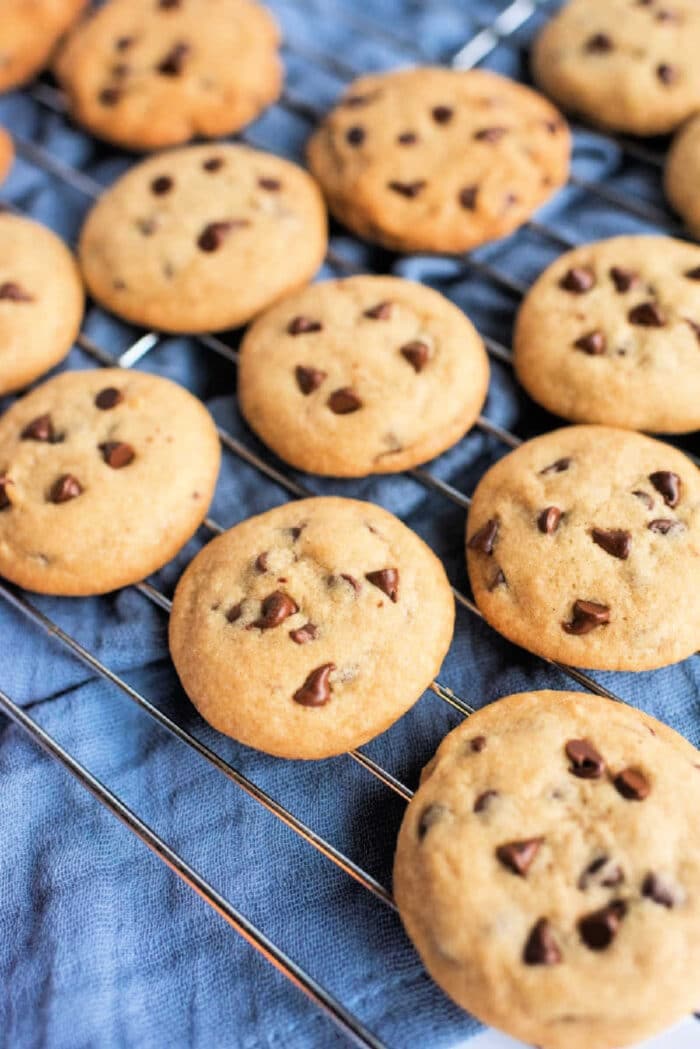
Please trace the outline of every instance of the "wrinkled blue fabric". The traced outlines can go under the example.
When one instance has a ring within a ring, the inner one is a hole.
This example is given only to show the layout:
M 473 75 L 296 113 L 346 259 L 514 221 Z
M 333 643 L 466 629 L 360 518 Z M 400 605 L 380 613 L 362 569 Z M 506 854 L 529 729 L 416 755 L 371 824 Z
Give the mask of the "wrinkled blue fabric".
M 124 1047 L 295 1049 L 346 1044 L 344 1036 L 34 743 L 0 715 L 0 1045 L 18 1049 L 120 1049 Z M 392 1048 L 453 1046 L 478 1029 L 427 978 L 395 915 L 139 709 L 118 688 L 97 676 L 58 643 L 0 599 L 0 687 L 133 808 L 242 912 Z M 311 764 L 277 761 L 219 736 L 200 720 L 181 691 L 167 655 L 165 614 L 132 588 L 103 598 L 72 600 L 35 597 L 35 604 L 143 694 L 389 887 L 392 851 L 404 804 L 348 757 Z M 347 65 L 361 72 L 423 61 L 444 62 L 507 5 L 506 0 L 274 0 L 285 35 L 289 97 L 322 111 L 337 97 Z M 511 645 L 465 610 L 459 609 L 455 640 L 439 679 L 476 707 L 523 688 L 575 688 L 564 675 Z M 391 256 L 356 244 L 343 230 L 334 229 L 333 248 L 354 262 L 423 280 L 448 293 L 487 334 L 507 344 L 518 298 L 468 264 L 437 258 Z M 468 592 L 463 555 L 464 510 L 405 476 L 341 482 L 303 477 L 281 468 L 316 492 L 349 494 L 378 502 L 401 516 L 440 554 L 455 586 Z M 139 366 L 183 383 L 206 401 L 219 423 L 252 450 L 272 459 L 245 427 L 235 406 L 235 366 L 189 339 L 166 338 Z M 0 99 L 0 122 L 106 186 L 135 158 L 98 145 L 23 91 Z M 596 674 L 599 681 L 700 743 L 700 662 L 696 656 L 682 665 L 646 674 Z M 411 787 L 441 738 L 459 722 L 459 714 L 429 692 L 398 725 L 366 748 L 367 753 Z M 38 166 L 24 153 L 0 195 L 74 241 L 90 200 Z M 629 161 L 611 141 L 579 129 L 573 167 L 579 178 L 601 180 L 625 197 L 664 210 L 658 169 Z M 538 218 L 574 241 L 654 227 L 572 185 L 545 208 Z M 227 451 L 211 516 L 226 526 L 285 501 L 287 492 Z M 517 281 L 528 282 L 561 250 L 556 241 L 530 228 L 473 256 Z M 556 424 L 516 389 L 510 367 L 494 361 L 486 416 L 524 437 Z M 429 468 L 469 494 L 486 468 L 506 449 L 477 429 Z M 264 115 L 246 134 L 253 144 L 300 160 L 310 122 L 282 105 Z M 525 47 L 552 4 L 543 3 L 536 15 L 488 56 L 484 66 L 527 79 Z M 139 333 L 91 306 L 84 327 L 98 344 L 116 356 Z M 203 530 L 153 582 L 167 594 L 208 535 Z M 95 367 L 95 361 L 74 348 L 66 367 Z M 331 55 L 341 66 L 318 63 L 318 54 Z M 698 453 L 697 439 L 680 443 Z

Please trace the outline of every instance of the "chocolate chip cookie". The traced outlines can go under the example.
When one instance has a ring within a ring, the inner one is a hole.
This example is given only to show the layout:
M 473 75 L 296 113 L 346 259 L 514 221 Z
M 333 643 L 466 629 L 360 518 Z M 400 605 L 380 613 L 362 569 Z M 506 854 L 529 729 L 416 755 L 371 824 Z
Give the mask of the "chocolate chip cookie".
M 321 263 L 326 248 L 327 222 L 322 198 L 313 180 L 299 167 L 276 156 L 237 145 L 216 144 L 189 147 L 149 158 L 128 171 L 103 195 L 88 216 L 80 237 L 79 256 L 86 282 L 93 296 L 111 311 L 133 323 L 173 332 L 194 332 L 226 329 L 242 324 L 283 295 L 307 283 Z
M 78 333 L 83 314 L 84 296 L 80 273 L 71 253 L 54 233 L 34 221 L 5 212 L 0 214 L 0 393 L 17 390 L 43 374 L 67 355 Z
M 586 245 L 564 254 L 541 275 L 523 302 L 516 323 L 514 346 L 517 376 L 533 398 L 552 412 L 574 421 L 600 423 L 655 432 L 682 433 L 700 429 L 700 247 L 667 237 L 623 236 Z
M 283 70 L 278 56 L 279 32 L 271 14 L 254 0 L 111 0 L 71 32 L 57 58 L 56 73 L 68 96 L 73 117 L 96 135 L 130 149 L 147 150 L 180 144 L 194 137 L 216 137 L 234 132 L 253 120 L 280 95 Z
M 284 758 L 321 758 L 354 748 L 384 731 L 413 705 L 435 676 L 449 647 L 454 623 L 454 601 L 443 567 L 425 544 L 393 515 L 374 505 L 342 498 L 313 498 L 284 505 L 245 521 L 210 543 L 191 563 L 177 586 L 170 623 L 170 649 L 183 686 L 202 716 L 218 730 L 246 744 Z
M 0 93 L 9 90 L 31 78 L 45 66 L 60 37 L 86 5 L 87 0 L 2 0 L 2 30 L 0 36 Z
M 532 90 L 492 73 L 426 67 L 365 76 L 353 83 L 310 140 L 308 148 L 309 165 L 323 187 L 333 215 L 359 235 L 400 251 L 461 252 L 514 231 L 561 186 L 569 174 L 570 132 L 557 110 Z
M 14 159 L 14 148 L 11 136 L 4 128 L 0 127 L 0 185 L 8 175 Z
M 687 122 L 677 133 L 667 157 L 664 175 L 664 186 L 667 198 L 673 207 L 682 217 L 696 238 L 700 238 L 700 201 L 697 188 L 700 177 L 700 117 L 695 117 Z
M 485 707 L 448 735 L 423 773 L 422 784 L 408 808 L 399 834 L 394 873 L 395 895 L 404 924 L 432 977 L 456 1002 L 482 1020 L 543 1049 L 606 1049 L 638 1042 L 682 1018 L 700 1002 L 700 754 L 666 726 L 632 708 L 587 693 L 547 692 L 513 695 Z
M 639 135 L 652 135 L 670 132 L 700 107 L 700 64 L 696 61 L 700 42 L 700 9 L 695 0 L 572 0 L 547 24 L 535 42 L 532 58 L 534 79 L 559 104 L 598 125 Z
M 201 523 L 211 501 L 219 467 L 220 448 L 215 424 L 201 403 L 179 385 L 152 375 L 115 369 L 62 373 L 18 401 L 0 418 L 0 574 L 29 590 L 68 596 L 104 593 L 137 581 L 160 568 L 177 553 Z
M 301 469 L 327 475 L 358 476 L 402 470 L 426 461 L 457 442 L 475 421 L 486 395 L 489 371 L 486 353 L 477 332 L 463 313 L 439 293 L 423 285 L 392 277 L 362 276 L 316 284 L 274 306 L 253 324 L 242 343 L 239 370 L 239 398 L 242 411 L 252 428 L 282 458 Z
M 475 600 L 489 623 L 504 636 L 536 654 L 576 666 L 612 670 L 645 670 L 678 662 L 700 649 L 700 471 L 677 449 L 636 433 L 598 426 L 572 426 L 526 442 L 490 468 L 476 489 L 468 521 L 467 561 Z

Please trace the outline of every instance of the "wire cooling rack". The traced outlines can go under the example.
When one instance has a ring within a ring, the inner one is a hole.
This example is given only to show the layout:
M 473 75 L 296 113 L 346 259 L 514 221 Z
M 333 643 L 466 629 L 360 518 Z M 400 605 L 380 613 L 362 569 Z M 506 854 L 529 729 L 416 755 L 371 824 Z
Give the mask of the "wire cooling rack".
M 0 709 L 56 760 L 290 982 L 295 985 L 357 1045 L 380 1048 L 385 1044 L 348 1008 L 266 936 L 114 793 L 40 726 L 38 722 L 0 688 Z M 188 747 L 374 897 L 378 906 L 396 909 L 389 890 L 372 875 L 229 762 L 162 711 L 45 614 L 20 590 L 0 582 L 0 598 L 18 610 L 37 630 L 46 632 L 97 676 L 122 693 L 163 730 Z M 492 13 L 492 21 L 480 25 L 464 15 L 465 38 L 448 55 L 427 54 L 420 44 L 363 12 L 350 0 L 284 0 L 284 7 L 302 18 L 330 17 L 365 41 L 381 43 L 394 57 L 393 65 L 437 60 L 457 68 L 470 68 L 486 60 L 500 48 L 521 49 L 539 24 L 559 4 L 553 0 L 486 0 L 480 7 Z M 518 236 L 536 237 L 555 254 L 577 245 L 566 229 L 540 219 L 528 222 L 522 231 L 494 253 L 475 252 L 458 259 L 459 277 L 472 272 L 510 299 L 512 309 L 529 285 L 505 263 Z M 683 229 L 659 203 L 628 195 L 623 180 L 616 186 L 614 170 L 606 172 L 606 182 L 571 176 L 570 187 L 614 210 L 616 216 L 639 220 L 656 231 L 683 236 Z M 19 156 L 57 186 L 69 187 L 83 198 L 85 209 L 103 191 L 103 185 L 21 134 L 15 140 Z M 135 367 L 162 344 L 163 337 L 156 332 L 140 332 L 117 357 L 83 330 L 76 343 L 99 366 Z M 336 89 L 368 68 L 356 68 L 348 58 L 303 44 L 287 31 L 285 45 L 288 59 L 300 60 L 336 82 Z M 221 426 L 218 431 L 225 452 L 242 460 L 293 498 L 313 494 L 305 485 L 252 450 Z M 575 126 L 573 131 L 614 145 L 620 168 L 629 163 L 660 170 L 664 164 L 662 150 L 619 136 L 605 135 Z M 427 467 L 408 471 L 413 481 L 464 510 L 470 506 L 470 497 Z M 405 803 L 413 796 L 407 785 L 363 751 L 356 750 L 348 757 Z M 277 106 L 309 129 L 324 113 L 295 86 L 287 87 Z M 64 118 L 66 100 L 49 81 L 41 81 L 26 90 L 35 104 Z M 363 268 L 335 243 L 349 244 L 348 237 L 338 237 L 325 262 L 333 273 L 346 276 Z M 615 700 L 617 696 L 586 673 L 544 660 L 583 688 Z M 207 334 L 195 337 L 196 344 L 236 365 L 237 351 L 224 337 Z M 522 439 L 482 415 L 475 426 L 507 448 L 515 448 Z M 437 679 L 431 687 L 436 696 L 465 717 L 474 711 L 468 702 Z M 134 588 L 166 614 L 170 611 L 170 598 L 146 580 Z M 507 368 L 512 366 L 511 350 L 505 344 L 482 331 L 490 355 Z M 453 16 L 458 6 L 447 0 L 430 0 L 430 13 Z M 468 615 L 481 616 L 470 596 L 455 588 L 455 599 Z M 208 517 L 203 526 L 212 535 L 224 530 L 220 523 Z M 256 146 L 252 132 L 238 137 Z

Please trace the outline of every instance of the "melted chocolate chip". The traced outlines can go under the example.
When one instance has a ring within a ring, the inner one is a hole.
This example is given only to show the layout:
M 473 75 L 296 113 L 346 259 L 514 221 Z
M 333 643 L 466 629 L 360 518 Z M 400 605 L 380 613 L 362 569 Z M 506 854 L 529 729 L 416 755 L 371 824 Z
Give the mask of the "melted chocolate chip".
M 621 267 L 613 267 L 608 271 L 618 293 L 624 293 L 637 285 L 639 281 L 638 275 L 634 271 Z
M 353 413 L 362 407 L 362 401 L 351 387 L 342 387 L 332 392 L 328 399 L 327 403 L 332 412 L 339 415 L 344 415 Z
M 475 210 L 479 188 L 477 185 L 471 185 L 461 189 L 458 195 L 460 206 L 467 210 Z
M 649 479 L 654 487 L 662 496 L 666 505 L 672 508 L 676 507 L 680 501 L 681 485 L 681 479 L 676 473 L 669 471 L 658 471 L 649 475 Z
M 212 156 L 204 161 L 202 165 L 203 170 L 209 173 L 214 173 L 222 168 L 224 164 L 224 158 L 217 156 Z
M 426 184 L 425 180 L 421 179 L 410 182 L 392 181 L 388 183 L 388 188 L 394 192 L 407 198 L 416 198 Z
M 575 347 L 589 355 L 595 356 L 604 354 L 606 349 L 606 339 L 603 333 L 599 330 L 594 330 L 578 338 L 574 343 Z
M 332 662 L 322 665 L 310 672 L 302 686 L 294 693 L 293 698 L 295 702 L 303 706 L 314 707 L 325 705 L 331 698 L 330 674 L 335 670 L 335 666 Z
M 79 496 L 83 491 L 82 485 L 72 474 L 64 474 L 59 477 L 52 486 L 49 493 L 49 501 L 59 504 L 69 501 Z
M 173 180 L 170 176 L 164 175 L 153 179 L 150 185 L 151 192 L 156 195 L 164 195 L 168 193 L 172 190 L 174 184 Z
M 485 749 L 487 743 L 486 736 L 480 735 L 471 739 L 469 745 L 471 751 L 479 753 Z
M 16 302 L 30 302 L 34 301 L 34 297 L 26 291 L 16 282 L 5 282 L 0 285 L 0 300 Z
M 667 63 L 660 63 L 656 69 L 656 74 L 660 82 L 666 85 L 669 85 L 675 82 L 678 78 L 678 73 L 675 67 Z
M 365 578 L 373 585 L 386 594 L 395 604 L 398 600 L 399 576 L 399 571 L 394 568 L 388 568 L 371 572 L 365 574 Z
M 686 526 L 680 521 L 668 519 L 654 519 L 647 526 L 649 530 L 655 533 L 665 535 L 672 534 L 678 534 L 686 530 Z
M 538 852 L 544 840 L 543 836 L 536 838 L 509 842 L 497 847 L 496 856 L 501 863 L 516 874 L 522 877 L 526 875 Z
M 582 294 L 588 292 L 595 285 L 595 276 L 592 270 L 586 267 L 573 267 L 563 276 L 559 282 L 559 286 L 564 290 L 578 294 Z
M 557 529 L 562 516 L 561 510 L 555 506 L 550 506 L 545 509 L 539 514 L 537 523 L 540 531 L 545 534 L 553 534 Z
M 12 506 L 8 493 L 8 489 L 12 482 L 8 476 L 3 473 L 0 477 L 0 511 L 8 509 Z
M 306 397 L 313 392 L 322 384 L 328 373 L 312 367 L 298 365 L 295 370 L 295 377 L 300 390 Z
M 468 548 L 489 555 L 493 553 L 494 544 L 498 534 L 499 526 L 497 519 L 489 519 L 484 526 L 483 526 L 472 535 L 467 544 Z
M 610 607 L 596 602 L 577 599 L 573 607 L 573 616 L 571 622 L 566 622 L 562 624 L 564 631 L 573 635 L 583 635 L 602 625 L 609 623 L 610 619 Z
M 499 567 L 487 587 L 488 591 L 492 592 L 500 586 L 506 584 L 506 577 L 502 570 Z
M 415 144 L 418 140 L 418 136 L 413 132 L 404 132 L 399 134 L 397 138 L 397 142 L 402 145 L 410 145 Z
M 534 925 L 525 944 L 523 952 L 523 962 L 528 965 L 552 965 L 559 964 L 562 960 L 562 955 L 553 933 L 549 921 L 545 918 L 541 918 Z
M 605 53 L 613 50 L 613 43 L 610 37 L 604 33 L 600 32 L 591 36 L 585 43 L 585 50 L 590 53 Z
M 655 903 L 670 909 L 674 907 L 677 901 L 673 888 L 658 875 L 650 871 L 645 877 L 641 889 L 642 896 L 646 897 Z
M 281 181 L 277 178 L 264 176 L 258 178 L 257 182 L 259 187 L 270 192 L 276 192 L 281 189 L 282 185 Z
M 578 885 L 579 890 L 584 891 L 591 885 L 598 887 L 612 888 L 620 885 L 624 880 L 624 874 L 619 865 L 610 860 L 607 856 L 603 855 L 595 858 L 584 870 L 579 878 Z
M 685 272 L 685 277 L 692 280 L 696 281 L 700 281 L 700 266 L 699 266 Z
M 392 312 L 392 303 L 388 301 L 378 303 L 374 306 L 369 308 L 364 311 L 363 315 L 369 319 L 382 320 L 386 320 L 390 319 Z
M 666 318 L 656 302 L 648 301 L 639 304 L 631 309 L 628 314 L 628 319 L 631 324 L 639 326 L 650 327 L 663 327 L 666 323 Z
M 267 572 L 269 566 L 268 562 L 269 558 L 269 551 L 265 551 L 256 556 L 254 564 L 256 571 L 261 574 Z
M 430 350 L 427 344 L 419 340 L 414 340 L 401 347 L 400 352 L 403 357 L 413 368 L 416 373 L 421 373 L 429 359 Z
M 444 818 L 448 811 L 444 806 L 438 803 L 433 803 L 425 808 L 421 814 L 418 821 L 417 830 L 418 839 L 422 841 L 430 829 Z
M 446 124 L 450 122 L 454 114 L 453 108 L 445 105 L 437 105 L 431 111 L 431 115 L 434 121 L 439 124 Z
M 130 464 L 135 459 L 135 452 L 130 444 L 123 442 L 111 441 L 99 444 L 98 446 L 104 461 L 107 465 L 114 469 L 120 469 Z
M 508 132 L 508 128 L 500 126 L 493 126 L 478 130 L 474 134 L 474 139 L 478 141 L 483 141 L 489 143 L 495 143 L 501 140 Z
M 628 558 L 631 547 L 631 533 L 625 530 L 613 529 L 606 530 L 598 528 L 592 528 L 591 535 L 593 541 L 611 556 L 624 560 Z
M 313 623 L 309 622 L 302 627 L 292 630 L 289 635 L 293 642 L 297 644 L 302 645 L 315 640 L 318 634 L 318 629 Z
M 486 810 L 494 799 L 499 796 L 499 792 L 495 790 L 488 790 L 478 795 L 474 802 L 473 810 L 476 814 Z
M 40 442 L 55 443 L 56 440 L 51 416 L 47 413 L 37 417 L 27 424 L 21 432 L 21 439 L 26 440 L 32 440 Z
M 123 396 L 121 392 L 115 387 L 107 387 L 99 391 L 95 398 L 94 403 L 97 408 L 101 410 L 110 410 L 122 402 Z
M 237 621 L 240 617 L 242 613 L 242 603 L 239 603 L 230 607 L 226 613 L 226 617 L 229 623 L 233 623 Z
M 357 595 L 361 590 L 361 584 L 356 578 L 349 574 L 345 573 L 341 573 L 339 577 L 330 576 L 329 581 L 333 582 L 337 577 L 349 583 Z
M 103 89 L 99 92 L 98 99 L 101 104 L 105 106 L 114 106 L 121 100 L 123 92 L 118 87 L 112 86 Z
M 134 42 L 134 38 L 131 36 L 123 36 L 116 39 L 115 44 L 115 49 L 120 52 L 127 50 L 132 46 Z
M 566 457 L 555 461 L 538 472 L 542 476 L 564 472 L 568 470 L 573 459 Z
M 244 219 L 238 219 L 213 222 L 207 225 L 200 234 L 197 240 L 198 247 L 203 251 L 209 253 L 217 251 L 223 244 L 229 232 L 237 228 L 242 228 L 250 225 L 249 221 Z
M 634 768 L 627 768 L 616 775 L 613 782 L 616 789 L 626 800 L 642 801 L 647 797 L 650 792 L 651 787 L 649 782 L 645 775 L 639 770 Z
M 571 763 L 569 769 L 572 774 L 579 778 L 586 779 L 598 779 L 603 775 L 605 768 L 604 760 L 597 750 L 587 739 L 574 739 L 568 741 L 565 746 L 565 752 Z
M 281 591 L 274 591 L 262 601 L 260 617 L 250 625 L 261 630 L 271 629 L 280 625 L 290 616 L 298 612 L 298 605 L 290 596 Z
M 631 493 L 637 498 L 650 510 L 653 508 L 654 504 L 653 500 L 650 495 L 642 490 L 635 490 Z
M 348 128 L 346 135 L 346 141 L 353 146 L 359 146 L 364 142 L 366 135 L 365 129 L 358 125 Z
M 627 904 L 622 900 L 614 900 L 608 905 L 581 918 L 578 923 L 579 933 L 583 942 L 592 950 L 604 950 L 611 944 L 627 911 Z
M 294 336 L 322 331 L 323 327 L 320 321 L 302 315 L 298 315 L 291 320 L 287 327 L 287 333 Z
M 170 76 L 177 76 L 181 74 L 183 70 L 185 61 L 190 52 L 190 45 L 185 42 L 178 42 L 173 47 L 157 66 L 157 70 L 160 74 Z

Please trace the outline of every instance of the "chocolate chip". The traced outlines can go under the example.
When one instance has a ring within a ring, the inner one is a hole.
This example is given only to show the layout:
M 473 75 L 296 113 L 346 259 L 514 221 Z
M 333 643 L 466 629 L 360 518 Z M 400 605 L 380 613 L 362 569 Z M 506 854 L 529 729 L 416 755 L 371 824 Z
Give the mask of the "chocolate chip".
M 313 623 L 309 622 L 302 627 L 292 630 L 289 635 L 292 640 L 297 644 L 302 645 L 316 639 L 318 633 L 318 629 Z
M 238 228 L 242 228 L 250 225 L 248 220 L 240 219 L 235 220 L 230 220 L 214 222 L 207 225 L 200 234 L 197 240 L 198 247 L 203 251 L 210 253 L 219 249 L 223 244 L 228 233 L 232 230 Z
M 328 374 L 322 370 L 300 365 L 295 368 L 295 377 L 300 390 L 306 397 L 313 392 L 322 384 Z
M 634 768 L 627 768 L 616 775 L 613 782 L 616 789 L 626 800 L 643 801 L 650 792 L 651 787 L 649 782 L 645 775 L 639 770 Z
M 107 106 L 115 106 L 121 99 L 123 94 L 120 88 L 113 86 L 102 89 L 99 93 L 98 99 L 101 104 Z
M 358 125 L 356 125 L 348 129 L 346 133 L 346 141 L 353 146 L 358 146 L 362 144 L 365 139 L 366 135 L 365 129 Z
M 123 36 L 116 39 L 115 44 L 115 49 L 120 52 L 127 50 L 133 45 L 134 41 L 134 37 L 130 36 Z
M 110 410 L 123 401 L 123 395 L 116 387 L 107 387 L 99 391 L 95 398 L 94 402 L 96 407 L 101 410 Z
M 612 529 L 606 530 L 598 528 L 592 528 L 591 535 L 593 541 L 611 556 L 624 560 L 628 558 L 631 547 L 631 535 L 628 531 L 616 529 Z
M 478 795 L 474 802 L 473 810 L 476 814 L 486 810 L 494 799 L 499 796 L 499 792 L 495 790 L 488 790 Z
M 615 900 L 606 906 L 581 918 L 578 923 L 579 935 L 588 948 L 598 951 L 606 949 L 612 942 L 627 911 L 627 904 L 622 900 Z
M 656 71 L 657 77 L 663 84 L 668 85 L 676 81 L 678 77 L 678 73 L 675 67 L 667 63 L 662 63 L 657 66 Z
M 295 542 L 298 540 L 307 524 L 305 523 L 299 526 L 294 526 L 289 529 L 289 532 L 293 541 Z
M 584 891 L 591 885 L 608 888 L 617 887 L 624 881 L 624 874 L 619 865 L 612 862 L 607 856 L 603 855 L 595 858 L 584 870 L 579 878 L 578 885 L 579 890 Z
M 557 460 L 538 472 L 542 476 L 564 472 L 568 470 L 571 464 L 572 460 L 570 457 L 566 457 Z
M 303 706 L 314 707 L 325 705 L 331 698 L 330 674 L 336 669 L 334 663 L 328 663 L 322 665 L 310 672 L 302 686 L 293 695 L 294 701 Z
M 204 161 L 202 164 L 202 169 L 209 173 L 213 173 L 221 169 L 224 164 L 224 159 L 219 156 L 212 156 Z
M 332 392 L 327 402 L 328 406 L 334 414 L 343 415 L 354 413 L 362 407 L 362 402 L 352 388 L 348 387 L 342 387 Z
M 496 848 L 496 856 L 502 864 L 518 875 L 524 877 L 527 873 L 539 850 L 545 838 L 540 837 L 531 839 L 508 842 Z
M 613 43 L 611 39 L 607 34 L 599 32 L 590 37 L 586 42 L 585 46 L 585 50 L 590 53 L 603 53 L 613 51 Z
M 596 602 L 578 599 L 574 602 L 572 622 L 565 622 L 561 625 L 566 632 L 573 635 L 583 635 L 602 625 L 609 623 L 610 619 L 610 607 Z
M 392 313 L 393 305 L 390 301 L 383 301 L 365 310 L 363 315 L 368 318 L 378 320 L 386 320 L 390 319 Z
M 394 192 L 408 198 L 415 198 L 422 190 L 426 184 L 426 180 L 422 179 L 410 182 L 392 181 L 388 183 L 388 188 Z
M 655 533 L 664 535 L 673 534 L 678 534 L 686 530 L 686 526 L 680 521 L 668 519 L 655 519 L 650 522 L 647 527 L 651 531 Z
M 281 180 L 273 177 L 260 177 L 258 180 L 258 186 L 263 189 L 270 192 L 276 192 L 280 190 L 282 186 Z
M 37 417 L 27 424 L 21 432 L 21 439 L 26 440 L 32 440 L 40 442 L 55 443 L 55 435 L 51 417 L 48 413 Z
M 685 272 L 685 277 L 692 280 L 696 281 L 700 281 L 700 266 L 699 266 Z
M 538 920 L 532 929 L 525 944 L 523 952 L 523 962 L 528 965 L 552 965 L 559 964 L 562 959 L 562 954 L 554 937 L 550 923 L 545 917 Z
M 123 442 L 111 441 L 99 444 L 98 446 L 104 460 L 107 465 L 114 469 L 120 469 L 130 464 L 135 459 L 135 452 L 130 444 Z
M 82 485 L 72 474 L 64 474 L 57 479 L 52 486 L 49 493 L 49 500 L 54 503 L 59 504 L 69 501 L 79 496 L 83 491 Z
M 467 210 L 475 210 L 479 187 L 476 185 L 471 185 L 461 189 L 458 195 L 460 206 Z
M 365 574 L 365 578 L 373 585 L 386 594 L 395 604 L 398 600 L 399 574 L 398 569 L 392 568 L 388 568 L 371 572 Z
M 667 883 L 657 874 L 650 872 L 645 877 L 641 889 L 642 896 L 643 896 L 662 906 L 672 909 L 675 905 L 677 901 L 676 895 L 671 886 Z
M 666 323 L 666 318 L 656 303 L 652 301 L 648 301 L 639 304 L 631 309 L 628 314 L 628 319 L 630 323 L 638 326 L 653 327 L 663 327 Z
M 5 300 L 15 302 L 29 302 L 34 301 L 34 297 L 23 289 L 17 282 L 5 282 L 0 285 L 0 300 Z
M 598 779 L 603 775 L 605 768 L 605 761 L 594 746 L 587 739 L 572 739 L 565 744 L 565 752 L 571 763 L 569 769 L 572 774 L 579 778 L 586 779 Z
M 8 509 L 12 506 L 8 493 L 8 489 L 12 482 L 8 476 L 3 473 L 0 477 L 0 511 Z
M 181 0 L 158 0 L 158 7 L 163 10 L 171 10 L 179 8 L 181 5 Z
M 263 630 L 274 628 L 280 625 L 290 616 L 298 612 L 298 605 L 290 596 L 281 591 L 275 591 L 269 595 L 262 601 L 261 614 L 250 626 Z
M 499 526 L 497 519 L 490 519 L 479 530 L 472 535 L 467 544 L 468 548 L 490 555 L 493 553 L 494 544 L 498 534 Z
M 404 132 L 399 134 L 397 138 L 398 143 L 404 145 L 410 145 L 415 144 L 418 140 L 418 136 L 413 132 Z
M 452 119 L 454 112 L 451 107 L 444 105 L 438 105 L 431 110 L 431 114 L 434 121 L 439 124 L 446 124 Z
M 498 568 L 493 578 L 487 587 L 488 591 L 492 592 L 500 586 L 506 584 L 506 578 L 502 570 Z
M 127 63 L 119 63 L 111 66 L 111 76 L 117 79 L 124 79 L 129 74 L 130 68 Z
M 265 551 L 256 556 L 254 564 L 255 568 L 258 573 L 264 573 L 268 570 L 269 564 L 268 566 L 269 552 Z
M 592 270 L 586 267 L 572 267 L 561 279 L 558 284 L 562 289 L 573 293 L 580 294 L 588 292 L 595 285 L 595 276 Z
M 401 355 L 405 358 L 417 373 L 421 373 L 429 359 L 429 348 L 427 344 L 419 340 L 413 340 L 401 347 L 400 351 Z
M 289 323 L 287 327 L 287 333 L 294 336 L 321 331 L 324 328 L 321 322 L 303 315 L 300 315 L 293 318 Z
M 185 42 L 178 42 L 173 47 L 157 66 L 157 70 L 160 74 L 170 76 L 177 76 L 181 74 L 183 70 L 185 61 L 190 52 L 190 45 Z
M 486 736 L 480 735 L 471 739 L 470 743 L 470 747 L 471 751 L 479 753 L 485 749 L 487 743 Z
M 653 508 L 654 504 L 653 500 L 650 495 L 642 490 L 635 490 L 631 493 L 637 498 L 650 510 Z
M 475 132 L 473 136 L 475 140 L 490 143 L 495 143 L 501 140 L 508 132 L 508 128 L 500 126 L 494 126 L 481 129 Z
M 230 607 L 226 614 L 226 617 L 229 623 L 233 623 L 237 621 L 240 617 L 242 613 L 242 602 Z
M 444 818 L 448 811 L 442 804 L 434 803 L 425 808 L 421 814 L 418 821 L 417 830 L 418 839 L 422 841 L 430 829 Z
M 654 487 L 662 496 L 666 505 L 672 508 L 676 507 L 680 501 L 681 485 L 681 479 L 676 473 L 669 471 L 658 471 L 649 475 L 649 479 Z
M 550 506 L 545 509 L 539 514 L 537 523 L 540 531 L 545 534 L 553 534 L 557 529 L 562 516 L 561 510 L 555 506 Z
M 153 179 L 150 185 L 151 192 L 156 195 L 164 195 L 171 191 L 174 184 L 173 179 L 169 176 L 163 175 Z
M 613 267 L 608 271 L 618 293 L 624 293 L 637 285 L 639 281 L 638 275 L 631 270 L 620 267 Z
M 589 355 L 601 355 L 605 353 L 606 347 L 606 340 L 604 334 L 599 330 L 594 330 L 578 338 L 574 343 L 575 347 Z

